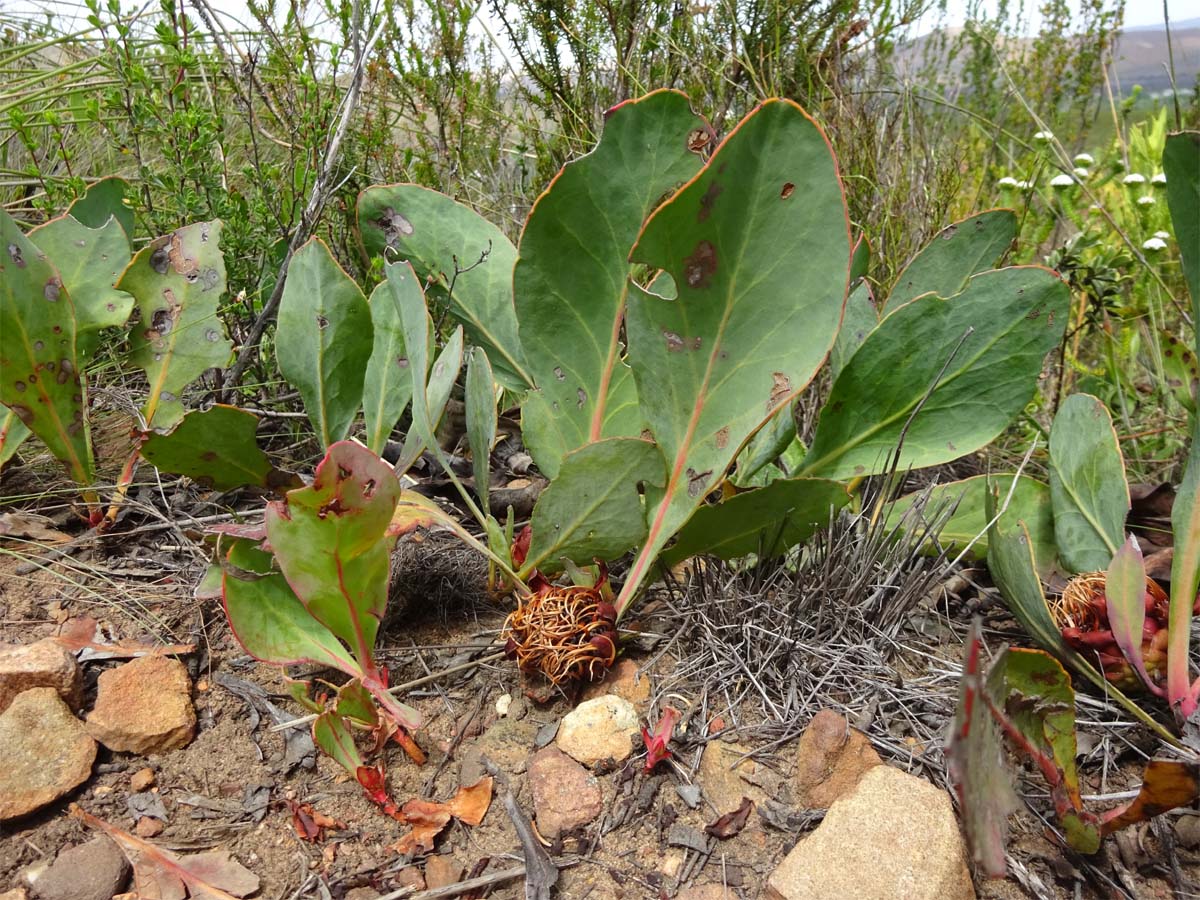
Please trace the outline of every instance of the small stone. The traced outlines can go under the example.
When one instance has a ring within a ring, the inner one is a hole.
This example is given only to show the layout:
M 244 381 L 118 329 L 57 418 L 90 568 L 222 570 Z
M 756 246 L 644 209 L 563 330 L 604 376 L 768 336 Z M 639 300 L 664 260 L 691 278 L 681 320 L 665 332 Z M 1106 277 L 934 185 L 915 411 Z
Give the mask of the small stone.
M 1194 849 L 1200 846 L 1200 815 L 1183 814 L 1176 819 L 1174 825 L 1177 839 L 1186 849 Z
M 814 900 L 831 897 L 882 897 L 910 900 L 973 900 L 975 893 L 967 865 L 964 845 L 948 794 L 926 781 L 885 765 L 871 767 L 852 790 L 832 804 L 818 828 L 798 843 L 770 876 L 765 896 L 774 900 Z
M 511 694 L 506 693 L 499 696 L 495 703 L 495 710 L 498 716 L 502 718 L 508 715 L 513 699 Z
M 89 778 L 97 751 L 95 743 L 61 698 L 54 687 L 41 687 L 25 691 L 17 697 L 0 717 L 0 822 L 28 814 L 64 796 Z
M 621 658 L 610 668 L 601 681 L 590 684 L 584 689 L 583 700 L 590 700 L 608 693 L 621 697 L 640 708 L 649 702 L 651 691 L 650 679 L 645 673 L 641 673 L 636 661 L 626 658 Z
M 28 893 L 24 887 L 17 887 L 10 890 L 0 893 L 0 900 L 28 900 Z
M 424 873 L 426 889 L 435 890 L 461 881 L 465 870 L 463 865 L 452 856 L 440 854 L 429 857 L 426 861 Z
M 850 728 L 845 718 L 832 710 L 825 709 L 817 713 L 802 734 L 797 751 L 795 770 L 791 780 L 792 797 L 796 806 L 802 809 L 827 809 L 836 800 L 852 789 L 866 771 L 882 762 L 867 737 L 860 732 Z
M 369 886 L 360 886 L 351 889 L 345 893 L 345 900 L 375 900 L 381 896 L 380 892 Z
M 190 684 L 185 667 L 179 661 L 163 656 L 149 656 L 136 659 L 99 675 L 97 701 L 87 720 L 88 732 L 110 750 L 143 754 L 161 753 L 186 746 L 195 735 L 196 719 L 190 696 Z
M 151 816 L 143 816 L 138 819 L 135 827 L 135 831 L 138 836 L 144 838 L 152 838 L 157 836 L 162 833 L 165 828 L 165 824 L 159 819 Z
M 41 900 L 108 900 L 123 890 L 128 880 L 130 867 L 124 855 L 110 838 L 100 835 L 85 843 L 61 852 L 49 868 L 36 879 L 33 890 Z
M 738 900 L 739 894 L 721 885 L 712 884 L 690 886 L 676 895 L 676 900 Z
M 487 773 L 485 759 L 505 772 L 514 773 L 526 759 L 532 746 L 537 727 L 533 722 L 519 722 L 509 717 L 498 721 L 462 751 L 459 766 L 460 784 L 474 784 Z
M 607 759 L 619 764 L 632 754 L 632 740 L 641 733 L 636 709 L 624 698 L 609 693 L 580 704 L 562 719 L 555 740 L 557 747 L 579 762 L 590 767 Z
M 79 710 L 82 697 L 82 681 L 79 666 L 71 653 L 53 640 L 47 639 L 28 645 L 0 645 L 0 713 L 7 709 L 14 698 L 24 691 L 36 687 L 53 687 L 72 709 Z
M 590 823 L 603 811 L 603 795 L 596 777 L 557 748 L 547 747 L 534 754 L 528 766 L 528 776 L 533 796 L 537 826 L 543 837 L 552 840 L 562 834 Z
M 719 741 L 709 741 L 704 747 L 697 777 L 705 797 L 721 815 L 739 809 L 744 797 L 753 801 L 757 808 L 776 792 L 768 792 L 758 783 L 765 780 L 775 781 L 775 776 L 751 758 L 741 759 L 751 750 L 747 746 Z
M 423 891 L 426 887 L 426 883 L 421 869 L 415 866 L 407 866 L 399 871 L 394 878 L 394 885 L 397 889 L 406 888 L 410 888 L 414 891 Z M 364 900 L 371 900 L 371 898 L 364 898 Z M 349 892 L 346 899 L 349 900 Z M 379 896 L 376 892 L 375 896 Z
M 133 792 L 138 793 L 148 790 L 155 784 L 156 778 L 155 772 L 149 768 L 143 768 L 138 771 L 131 777 L 130 784 L 130 788 Z

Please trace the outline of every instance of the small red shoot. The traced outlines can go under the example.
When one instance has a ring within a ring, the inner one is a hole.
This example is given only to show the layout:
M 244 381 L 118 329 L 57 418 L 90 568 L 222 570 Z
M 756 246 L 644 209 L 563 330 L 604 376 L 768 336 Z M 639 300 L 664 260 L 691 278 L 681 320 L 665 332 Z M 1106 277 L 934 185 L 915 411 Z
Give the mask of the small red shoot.
M 672 754 L 668 747 L 673 734 L 673 730 L 680 717 L 680 713 L 672 707 L 665 707 L 653 734 L 642 728 L 642 738 L 647 750 L 647 756 L 644 771 L 649 774 L 661 761 L 671 758 Z

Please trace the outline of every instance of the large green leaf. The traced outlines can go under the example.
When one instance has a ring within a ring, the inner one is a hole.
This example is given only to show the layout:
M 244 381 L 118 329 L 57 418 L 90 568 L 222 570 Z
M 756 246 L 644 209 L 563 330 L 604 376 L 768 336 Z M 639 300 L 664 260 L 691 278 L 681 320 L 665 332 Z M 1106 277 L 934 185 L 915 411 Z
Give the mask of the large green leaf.
M 333 444 L 317 468 L 312 486 L 288 492 L 287 500 L 268 504 L 266 516 L 267 535 L 278 564 L 293 591 L 310 614 L 349 646 L 365 672 L 374 672 L 372 649 L 387 603 L 391 550 L 396 538 L 386 534 L 400 494 L 400 483 L 391 467 L 373 453 L 352 441 Z
M 142 412 L 147 428 L 168 429 L 183 417 L 184 412 L 180 397 L 185 387 L 209 369 L 226 365 L 233 349 L 218 313 L 219 301 L 226 288 L 225 262 L 220 248 L 221 222 L 217 220 L 188 225 L 149 243 L 135 255 L 116 287 L 134 296 L 139 319 L 129 336 L 132 362 L 144 370 L 149 382 L 149 395 Z
M 829 365 L 831 375 L 836 378 L 879 322 L 879 315 L 875 305 L 869 285 L 866 281 L 861 281 L 849 294 L 842 324 L 830 355 Z
M 318 437 L 325 448 L 345 438 L 363 399 L 365 374 L 373 347 L 372 313 L 360 288 L 339 265 L 324 242 L 314 237 L 293 254 L 279 307 L 275 346 L 279 368 L 285 379 L 299 391 Z
M 95 229 L 102 228 L 111 218 L 116 220 L 125 236 L 127 256 L 131 249 L 135 220 L 133 209 L 125 202 L 130 186 L 125 180 L 118 177 L 107 177 L 99 180 L 88 187 L 84 195 L 76 199 L 66 213 L 87 227 Z
M 29 236 L 56 266 L 74 303 L 77 326 L 76 347 L 79 359 L 85 366 L 94 356 L 102 328 L 123 326 L 132 311 L 134 299 L 131 295 L 114 287 L 131 259 L 128 241 L 116 219 L 110 218 L 101 228 L 89 228 L 70 216 L 60 216 L 32 230 Z
M 522 432 L 528 448 L 544 474 L 553 480 L 565 453 L 604 437 L 637 436 L 643 429 L 633 377 L 622 359 L 621 325 L 631 285 L 630 251 L 647 216 L 666 194 L 696 174 L 702 161 L 689 147 L 689 134 L 706 127 L 680 92 L 664 90 L 621 104 L 607 116 L 600 142 L 591 153 L 566 165 L 536 202 L 523 231 L 514 275 L 514 294 L 521 338 L 538 391 L 527 398 L 522 408 Z M 700 215 L 705 218 L 719 207 L 724 183 L 712 181 L 712 193 L 701 199 Z
M 837 378 L 822 413 L 802 474 L 840 479 L 882 472 L 904 433 L 899 469 L 931 466 L 959 458 L 984 446 L 1004 430 L 1034 394 L 1044 357 L 1061 340 L 1070 299 L 1068 287 L 1049 270 L 1038 267 L 1017 267 L 985 272 L 972 278 L 966 289 L 950 299 L 928 294 L 891 311 L 867 338 Z
M 284 576 L 272 570 L 270 555 L 258 550 L 248 540 L 236 540 L 223 560 L 222 594 L 225 610 L 235 637 L 248 654 L 264 662 L 282 665 L 310 663 L 338 669 L 353 675 L 359 673 L 359 667 L 340 642 L 308 612 L 289 586 Z
M 639 438 L 608 438 L 585 446 L 568 454 L 562 463 L 558 477 L 542 493 L 534 509 L 531 522 L 532 538 L 523 573 L 537 568 L 547 571 L 559 570 L 563 556 L 578 563 L 616 558 L 640 542 L 646 535 L 646 520 L 639 488 L 647 483 L 662 487 L 665 481 L 663 458 L 655 445 Z
M 226 405 L 216 405 L 207 410 L 189 412 L 168 434 L 150 433 L 141 449 L 142 456 L 162 471 L 185 475 L 210 489 L 227 490 L 244 485 L 257 485 L 278 490 L 296 479 L 277 470 L 256 443 L 257 416 L 245 410 Z
M 1123 459 L 1107 408 L 1099 399 L 1086 394 L 1076 394 L 1068 398 L 1059 409 L 1051 429 L 1049 445 L 1049 472 L 1056 538 L 1060 556 L 1072 572 L 1104 571 L 1124 539 L 1124 524 L 1131 503 L 1125 476 Z
M 728 560 L 754 553 L 766 557 L 779 555 L 806 540 L 830 522 L 831 513 L 849 503 L 851 497 L 844 483 L 819 479 L 778 479 L 762 488 L 738 494 L 719 504 L 700 508 L 680 531 L 676 543 L 663 552 L 663 561 L 673 564 L 694 555 L 709 554 Z
M 1016 237 L 1018 223 L 1015 211 L 1008 209 L 996 209 L 980 213 L 946 227 L 917 254 L 900 274 L 884 306 L 884 314 L 921 295 L 933 292 L 944 298 L 953 296 L 965 288 L 971 277 L 994 267 L 1003 257 Z
M 1057 561 L 1053 517 L 1048 484 L 1026 476 L 1019 476 L 1013 489 L 1013 475 L 977 475 L 964 480 L 937 485 L 929 490 L 925 510 L 935 511 L 948 502 L 956 504 L 955 510 L 945 522 L 937 536 L 939 544 L 953 556 L 958 554 L 973 540 L 971 559 L 984 560 L 988 555 L 987 512 L 987 499 L 990 488 L 998 491 L 1000 504 L 1012 494 L 1004 514 L 1005 521 L 1019 520 L 1024 523 L 1031 541 L 1038 572 L 1044 575 L 1053 570 Z M 884 518 L 888 526 L 898 525 L 926 492 L 920 491 L 900 498 L 889 506 Z M 916 527 L 916 522 L 907 527 Z
M 373 347 L 366 368 L 363 389 L 363 404 L 367 444 L 373 452 L 382 453 L 387 440 L 411 399 L 412 393 L 412 377 L 399 312 L 387 283 L 375 287 L 370 299 L 370 313 L 373 326 Z M 414 277 L 410 282 L 412 290 L 420 290 Z
M 741 122 L 716 151 L 704 170 L 653 214 L 634 248 L 632 260 L 669 271 L 678 287 L 678 298 L 670 301 L 638 290 L 631 295 L 626 323 L 631 361 L 643 413 L 667 461 L 667 488 L 648 492 L 648 537 L 621 594 L 621 609 L 630 601 L 659 551 L 718 484 L 746 440 L 808 384 L 831 348 L 845 302 L 851 249 L 845 205 L 832 152 L 822 132 L 797 105 L 783 99 L 765 102 Z
M 3 406 L 0 410 L 0 467 L 8 462 L 22 443 L 33 433 L 24 425 L 13 410 Z
M 1163 155 L 1163 170 L 1167 180 L 1167 202 L 1181 255 L 1185 278 L 1191 295 L 1193 325 L 1196 336 L 1195 354 L 1200 358 L 1200 131 L 1186 131 L 1167 135 Z
M 512 280 L 517 251 L 500 229 L 449 197 L 418 185 L 399 184 L 370 187 L 359 196 L 357 208 L 359 229 L 365 250 L 371 255 L 383 255 L 387 263 L 405 259 L 427 284 L 433 302 L 442 304 L 462 324 L 472 343 L 485 348 L 500 383 L 515 392 L 532 387 L 520 341 L 513 303 Z
M 63 464 L 76 482 L 87 485 L 92 481 L 93 462 L 83 386 L 76 351 L 76 320 L 71 297 L 56 269 L 23 233 L 8 213 L 0 209 L 0 400 L 16 414 L 21 423 L 39 437 Z

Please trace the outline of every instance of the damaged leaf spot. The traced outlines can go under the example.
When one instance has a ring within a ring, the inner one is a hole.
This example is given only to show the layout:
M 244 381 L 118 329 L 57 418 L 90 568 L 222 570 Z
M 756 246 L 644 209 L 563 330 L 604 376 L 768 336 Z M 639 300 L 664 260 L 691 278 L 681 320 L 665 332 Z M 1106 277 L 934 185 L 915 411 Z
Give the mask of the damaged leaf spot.
M 24 268 L 26 264 L 20 247 L 14 243 L 10 243 L 7 248 L 8 253 L 13 262 L 17 265 L 18 268 Z
M 14 386 L 17 392 L 25 392 L 27 386 L 25 382 L 17 379 Z
M 692 467 L 688 467 L 687 472 L 688 483 L 687 490 L 689 497 L 694 499 L 702 494 L 704 490 L 708 480 L 712 474 L 712 469 L 702 472 L 698 472 Z
M 171 317 L 169 311 L 163 308 L 159 308 L 152 313 L 151 322 L 151 331 L 159 335 L 165 335 L 170 331 L 171 325 Z
M 698 214 L 698 221 L 703 222 L 711 215 L 716 198 L 723 192 L 723 187 L 719 182 L 712 181 L 703 195 L 700 200 L 700 210 Z
M 727 425 L 716 432 L 715 439 L 716 447 L 719 449 L 724 449 L 728 446 L 730 430 Z
M 321 314 L 317 314 L 316 318 L 316 322 L 320 330 L 324 330 L 328 326 L 329 322 L 326 316 Z
M 205 335 L 206 340 L 210 342 L 217 342 L 220 338 L 220 334 L 218 330 L 214 328 L 210 328 L 206 330 Z
M 684 271 L 686 283 L 694 289 L 702 289 L 708 287 L 717 268 L 716 252 L 712 243 L 706 240 L 702 240 L 697 245 L 693 253 L 685 260 Z
M 167 245 L 164 243 L 153 250 L 149 259 L 149 265 L 158 275 L 165 275 L 168 268 L 169 251 Z
M 560 381 L 565 381 L 566 376 L 562 368 L 556 366 L 553 370 L 556 380 Z
M 684 342 L 681 336 L 674 332 L 665 329 L 663 336 L 666 341 L 667 347 L 670 352 L 679 352 L 683 350 L 684 346 Z
M 393 249 L 398 248 L 402 238 L 410 236 L 414 233 L 414 228 L 411 222 L 392 207 L 387 207 L 375 222 L 384 232 L 387 245 Z
M 793 194 L 795 187 L 794 183 L 790 182 L 786 182 L 781 189 L 780 198 L 784 200 L 788 199 Z
M 406 357 L 401 356 L 396 358 L 396 362 L 398 367 L 402 370 L 406 370 L 410 366 L 409 359 Z
M 585 405 L 587 401 L 587 395 L 584 389 L 581 387 L 577 389 L 577 405 L 581 410 Z
M 57 302 L 61 294 L 61 283 L 58 279 L 54 278 L 46 283 L 43 293 L 46 300 L 50 302 Z
M 34 416 L 31 409 L 22 405 L 14 405 L 10 407 L 15 415 L 19 418 L 24 425 L 28 426 L 32 426 L 34 420 Z
M 697 128 L 690 131 L 687 136 L 687 149 L 691 152 L 699 154 L 703 152 L 709 145 L 712 139 L 712 135 L 708 130 L 701 128 Z
M 792 390 L 790 379 L 785 373 L 779 372 L 772 372 L 773 384 L 770 396 L 767 405 L 767 410 L 769 411 L 777 407 Z
M 214 451 L 208 450 L 200 453 L 200 459 L 206 462 L 216 462 L 218 459 L 218 454 Z

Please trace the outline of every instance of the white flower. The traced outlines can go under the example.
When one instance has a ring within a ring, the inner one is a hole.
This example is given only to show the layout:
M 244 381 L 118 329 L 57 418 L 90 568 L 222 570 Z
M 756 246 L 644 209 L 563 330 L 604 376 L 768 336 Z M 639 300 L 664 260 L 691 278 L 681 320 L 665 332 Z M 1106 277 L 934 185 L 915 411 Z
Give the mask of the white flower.
M 1148 206 L 1156 203 L 1156 200 L 1153 196 L 1145 195 L 1137 198 L 1137 204 L 1143 206 Z
M 1069 187 L 1075 184 L 1075 181 L 1072 176 L 1064 173 L 1060 173 L 1051 179 L 1050 184 L 1052 187 L 1059 188 Z
M 1146 180 L 1143 175 L 1136 173 L 1131 173 L 1123 177 L 1123 183 L 1127 185 L 1144 184 Z
M 1167 246 L 1164 240 L 1157 237 L 1151 237 L 1142 244 L 1142 249 L 1149 251 L 1160 251 L 1166 249 Z
M 1093 165 L 1095 161 L 1092 155 L 1085 153 L 1079 153 L 1074 158 L 1074 163 L 1079 166 L 1084 166 L 1084 167 Z
M 1011 176 L 1003 176 L 997 182 L 997 186 L 1005 188 L 1015 188 L 1019 186 L 1019 182 Z
M 1153 237 L 1162 240 L 1169 240 L 1171 236 L 1169 232 L 1163 231 L 1158 231 L 1153 234 Z
M 1055 138 L 1051 131 L 1039 131 L 1034 136 L 1034 140 L 1049 143 Z
M 1075 167 L 1073 170 L 1074 175 L 1081 180 L 1088 178 L 1090 174 L 1089 170 L 1084 167 Z
M 1153 184 L 1167 184 L 1167 179 L 1164 173 L 1160 172 L 1154 174 L 1151 179 Z

